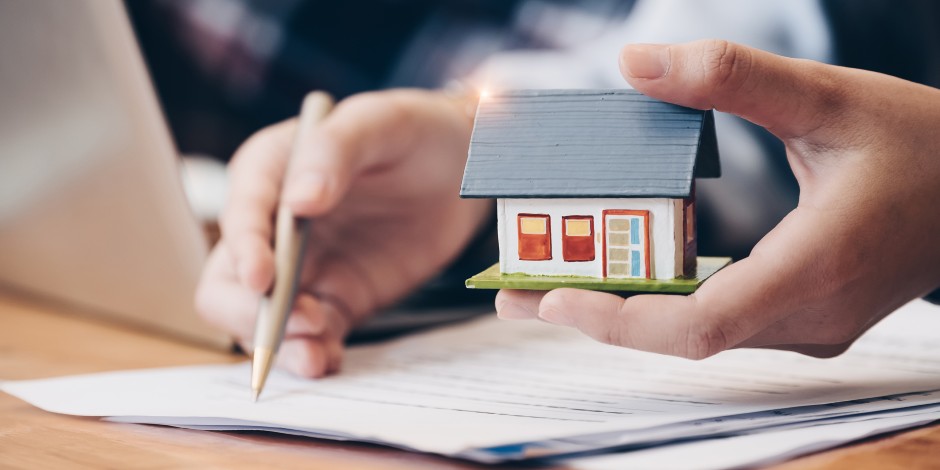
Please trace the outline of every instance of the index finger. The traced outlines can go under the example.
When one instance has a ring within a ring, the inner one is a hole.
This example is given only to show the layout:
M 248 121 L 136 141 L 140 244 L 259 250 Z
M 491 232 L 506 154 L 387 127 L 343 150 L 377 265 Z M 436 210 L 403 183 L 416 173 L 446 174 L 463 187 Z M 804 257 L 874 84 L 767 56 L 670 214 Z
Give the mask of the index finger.
M 296 127 L 296 120 L 292 119 L 271 126 L 255 134 L 238 149 L 230 166 L 230 186 L 225 210 L 220 223 L 223 236 L 231 251 L 239 281 L 245 286 L 257 292 L 265 292 L 273 280 L 274 265 L 271 242 L 273 230 L 273 217 L 278 204 L 294 132 Z

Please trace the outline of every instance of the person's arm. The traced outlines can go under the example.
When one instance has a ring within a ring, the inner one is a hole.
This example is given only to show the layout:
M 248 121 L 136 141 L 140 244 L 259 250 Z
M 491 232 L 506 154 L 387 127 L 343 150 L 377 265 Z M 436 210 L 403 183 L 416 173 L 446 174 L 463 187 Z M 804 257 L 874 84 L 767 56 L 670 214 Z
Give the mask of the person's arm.
M 629 84 L 651 97 L 700 109 L 713 108 L 740 116 L 771 131 L 786 144 L 788 161 L 800 184 L 799 206 L 757 244 L 750 256 L 717 273 L 690 296 L 641 295 L 625 298 L 610 294 L 565 288 L 543 293 L 503 290 L 497 296 L 496 307 L 503 318 L 537 318 L 578 329 L 600 341 L 632 348 L 699 359 L 736 347 L 770 347 L 823 357 L 839 354 L 876 322 L 910 300 L 925 295 L 940 284 L 940 219 L 936 216 L 940 194 L 940 90 L 875 73 L 786 58 L 723 41 L 702 41 L 677 45 L 635 45 L 626 47 L 621 56 L 622 71 Z

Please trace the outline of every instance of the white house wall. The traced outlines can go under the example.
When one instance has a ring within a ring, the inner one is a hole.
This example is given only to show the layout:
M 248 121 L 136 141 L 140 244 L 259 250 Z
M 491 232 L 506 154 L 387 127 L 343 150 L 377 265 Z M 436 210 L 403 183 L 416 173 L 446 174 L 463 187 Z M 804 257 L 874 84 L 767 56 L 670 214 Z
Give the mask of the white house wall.
M 674 260 L 674 273 L 681 275 L 684 271 L 685 247 L 684 245 L 685 241 L 684 237 L 685 223 L 683 210 L 684 202 L 682 199 L 673 199 L 671 201 L 673 208 L 672 213 L 676 219 L 673 225 L 675 253 Z
M 603 277 L 602 214 L 604 210 L 645 210 L 650 212 L 650 274 L 652 278 L 669 279 L 676 277 L 677 255 L 676 225 L 674 221 L 676 216 L 674 200 L 661 198 L 603 199 L 586 198 L 582 199 L 498 199 L 497 210 L 500 252 L 500 268 L 503 273 L 523 273 L 539 275 L 573 275 Z M 552 254 L 552 259 L 544 261 L 523 261 L 518 258 L 518 216 L 521 213 L 550 215 Z M 562 216 L 587 215 L 594 217 L 594 228 L 595 260 L 582 262 L 564 262 L 562 254 Z

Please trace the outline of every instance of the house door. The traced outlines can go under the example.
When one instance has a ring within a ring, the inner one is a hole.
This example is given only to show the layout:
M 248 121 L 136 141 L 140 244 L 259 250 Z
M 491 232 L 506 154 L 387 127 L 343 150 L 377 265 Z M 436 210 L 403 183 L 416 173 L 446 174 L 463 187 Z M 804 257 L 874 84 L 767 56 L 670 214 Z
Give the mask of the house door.
M 604 276 L 612 278 L 650 278 L 649 259 L 649 211 L 608 210 L 603 212 L 604 234 Z

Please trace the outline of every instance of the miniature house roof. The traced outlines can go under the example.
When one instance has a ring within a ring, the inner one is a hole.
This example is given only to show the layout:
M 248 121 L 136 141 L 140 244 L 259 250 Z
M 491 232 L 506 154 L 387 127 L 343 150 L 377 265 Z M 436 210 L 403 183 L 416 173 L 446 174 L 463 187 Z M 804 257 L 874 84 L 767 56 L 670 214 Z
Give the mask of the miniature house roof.
M 647 97 L 633 90 L 519 90 L 481 98 L 477 113 L 460 195 L 464 197 L 495 198 L 686 197 L 690 195 L 694 177 L 719 177 L 720 170 L 713 112 L 697 110 L 666 103 Z

